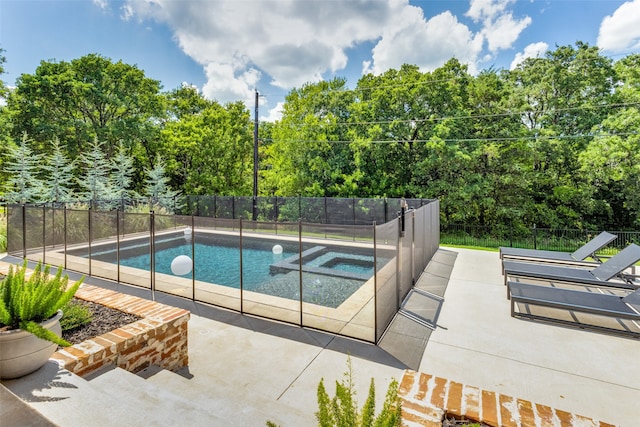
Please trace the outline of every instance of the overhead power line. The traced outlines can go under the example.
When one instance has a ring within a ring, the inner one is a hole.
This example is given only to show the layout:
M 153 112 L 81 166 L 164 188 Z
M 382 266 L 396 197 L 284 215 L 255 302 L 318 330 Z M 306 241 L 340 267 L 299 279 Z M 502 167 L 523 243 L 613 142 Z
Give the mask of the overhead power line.
M 388 124 L 415 124 L 423 122 L 435 122 L 447 120 L 455 120 L 474 119 L 491 118 L 515 116 L 521 117 L 529 114 L 551 113 L 589 110 L 600 110 L 617 108 L 636 107 L 640 107 L 640 102 L 633 102 L 629 103 L 622 103 L 595 105 L 591 106 L 586 105 L 575 107 L 557 108 L 550 110 L 542 111 L 528 110 L 516 111 L 500 113 L 482 114 L 474 114 L 454 116 L 448 116 L 421 118 L 403 119 L 381 120 L 343 122 L 327 123 L 333 126 L 348 126 L 365 125 Z M 309 124 L 299 122 L 287 123 L 291 126 L 297 126 L 301 127 Z
M 438 138 L 407 140 L 408 139 L 385 140 L 371 140 L 363 139 L 362 141 L 350 140 L 321 140 L 299 139 L 266 139 L 268 140 L 286 143 L 318 143 L 341 144 L 349 144 L 357 142 L 375 144 L 394 144 L 411 142 L 414 143 L 424 143 L 432 141 L 453 142 L 501 142 L 520 141 L 566 139 L 590 138 L 599 137 L 613 137 L 617 136 L 624 137 L 640 135 L 640 132 L 631 132 L 627 133 L 599 133 L 589 134 L 567 135 L 557 135 L 553 136 L 549 135 L 539 136 L 504 137 L 482 138 Z

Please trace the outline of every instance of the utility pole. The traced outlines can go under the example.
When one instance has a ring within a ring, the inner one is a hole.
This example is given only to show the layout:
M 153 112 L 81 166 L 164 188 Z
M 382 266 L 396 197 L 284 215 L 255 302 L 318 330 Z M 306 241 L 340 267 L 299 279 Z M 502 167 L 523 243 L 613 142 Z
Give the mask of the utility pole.
M 254 137 L 253 135 L 254 143 L 253 151 L 254 157 L 253 186 L 253 210 L 252 217 L 253 221 L 257 221 L 258 211 L 257 203 L 258 187 L 258 121 L 258 104 L 259 94 L 257 90 L 255 90 L 255 105 L 254 128 Z

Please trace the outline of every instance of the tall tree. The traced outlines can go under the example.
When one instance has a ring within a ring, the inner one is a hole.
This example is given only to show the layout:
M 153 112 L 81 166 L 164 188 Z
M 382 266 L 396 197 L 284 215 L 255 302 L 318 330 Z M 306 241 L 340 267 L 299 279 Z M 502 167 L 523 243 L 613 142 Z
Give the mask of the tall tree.
M 52 143 L 53 151 L 44 160 L 42 167 L 45 178 L 43 182 L 44 191 L 43 194 L 43 201 L 50 202 L 68 202 L 73 199 L 74 177 L 75 162 L 67 158 L 58 139 L 56 137 Z
M 7 162 L 6 169 L 9 174 L 9 178 L 6 184 L 6 192 L 4 196 L 9 203 L 36 203 L 41 201 L 42 196 L 44 189 L 42 181 L 38 175 L 40 164 L 40 156 L 34 154 L 29 146 L 26 132 L 17 147 L 9 147 L 9 161 Z
M 162 153 L 167 162 L 166 169 L 174 188 L 179 188 L 187 194 L 200 195 L 218 194 L 223 195 L 231 195 L 250 194 L 252 186 L 252 174 L 253 144 L 252 127 L 248 112 L 242 103 L 238 102 L 223 106 L 214 101 L 208 101 L 209 105 L 199 113 L 183 115 L 179 121 L 169 121 L 162 132 L 163 142 Z
M 160 119 L 164 116 L 163 103 L 160 94 L 160 82 L 144 76 L 144 71 L 120 61 L 114 63 L 109 59 L 96 54 L 90 54 L 68 62 L 42 61 L 34 74 L 23 74 L 17 79 L 16 88 L 9 96 L 7 107 L 10 111 L 14 132 L 27 132 L 34 141 L 33 151 L 47 153 L 53 149 L 48 143 L 58 136 L 69 158 L 75 158 L 89 149 L 91 142 L 96 138 L 104 143 L 105 154 L 109 159 L 114 155 L 119 141 L 123 141 L 134 156 L 137 169 L 142 170 L 156 154 Z
M 544 58 L 529 58 L 508 74 L 514 87 L 513 96 L 510 102 L 514 111 L 520 111 L 523 124 L 528 128 L 529 161 L 532 171 L 528 179 L 530 202 L 528 220 L 539 225 L 553 227 L 580 227 L 586 225 L 584 213 L 588 208 L 580 181 L 578 155 L 591 141 L 591 129 L 607 116 L 613 93 L 614 72 L 611 59 L 601 56 L 597 48 L 578 42 L 575 48 L 571 46 L 558 47 L 555 51 L 548 52 Z
M 591 196 L 593 218 L 595 223 L 600 227 L 613 225 L 620 228 L 636 227 L 640 226 L 640 136 L 638 132 L 640 125 L 640 54 L 633 54 L 615 63 L 617 75 L 615 102 L 618 108 L 609 112 L 609 116 L 594 128 L 595 137 L 580 155 L 582 171 L 587 180 L 587 194 Z
M 270 130 L 271 141 L 265 146 L 263 162 L 268 166 L 262 173 L 264 184 L 262 191 L 277 195 L 332 196 L 352 196 L 358 193 L 351 178 L 353 170 L 353 156 L 347 140 L 349 106 L 354 98 L 354 92 L 346 90 L 346 81 L 342 79 L 335 79 L 330 81 L 304 85 L 302 88 L 293 90 L 287 95 L 282 118 Z
M 114 199 L 110 179 L 110 165 L 103 151 L 104 143 L 95 138 L 89 150 L 80 157 L 84 170 L 79 180 L 79 184 L 83 191 L 80 197 L 82 201 L 87 202 L 90 206 L 109 209 L 114 203 Z
M 111 162 L 110 186 L 112 190 L 111 197 L 118 201 L 121 209 L 135 199 L 138 198 L 137 192 L 131 188 L 132 183 L 133 167 L 133 158 L 128 153 L 124 145 L 120 142 L 116 153 Z
M 5 73 L 4 64 L 7 58 L 3 55 L 4 49 L 0 48 L 0 147 L 15 147 L 13 140 L 10 136 L 10 122 L 7 109 L 5 106 L 6 98 L 9 92 L 7 86 L 1 76 Z M 0 150 L 0 199 L 2 194 L 2 190 L 5 186 L 8 178 L 8 174 L 5 166 L 9 158 L 9 149 Z
M 176 205 L 176 197 L 179 193 L 173 190 L 169 185 L 169 179 L 166 175 L 165 166 L 165 162 L 158 156 L 154 163 L 154 167 L 146 171 L 147 177 L 144 190 L 144 194 L 148 196 L 152 211 L 161 209 L 171 213 Z

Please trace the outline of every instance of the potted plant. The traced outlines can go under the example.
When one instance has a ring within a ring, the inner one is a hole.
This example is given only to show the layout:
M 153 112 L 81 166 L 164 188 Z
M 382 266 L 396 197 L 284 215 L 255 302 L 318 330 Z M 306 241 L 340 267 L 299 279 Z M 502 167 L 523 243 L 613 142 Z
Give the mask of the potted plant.
M 50 265 L 43 268 L 40 261 L 31 275 L 26 279 L 27 263 L 26 260 L 22 267 L 10 268 L 8 274 L 0 283 L 0 379 L 16 378 L 28 374 L 42 367 L 59 346 L 69 346 L 68 342 L 61 338 L 61 329 L 59 320 L 62 316 L 61 308 L 71 300 L 82 282 L 82 279 L 68 287 L 68 275 L 62 276 L 62 268 L 59 268 L 55 276 L 49 275 Z

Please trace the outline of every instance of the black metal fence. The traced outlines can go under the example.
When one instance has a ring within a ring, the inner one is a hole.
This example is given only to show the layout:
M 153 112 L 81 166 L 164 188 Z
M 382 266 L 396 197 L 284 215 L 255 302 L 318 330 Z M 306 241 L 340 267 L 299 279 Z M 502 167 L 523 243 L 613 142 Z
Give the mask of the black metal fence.
M 559 229 L 540 228 L 534 227 L 516 229 L 512 227 L 493 227 L 473 226 L 461 224 L 449 224 L 441 227 L 441 243 L 447 245 L 481 247 L 494 249 L 501 247 L 513 247 L 572 252 L 601 232 L 597 230 Z M 634 231 L 623 231 L 605 230 L 616 235 L 618 238 L 597 253 L 604 255 L 612 255 L 632 243 L 640 244 L 640 232 Z
M 9 205 L 7 211 L 7 253 L 12 256 L 45 263 L 81 273 L 149 289 L 152 296 L 158 291 L 242 312 L 376 343 L 399 308 L 402 301 L 439 247 L 439 202 L 435 200 L 417 209 L 401 210 L 402 216 L 397 216 L 383 224 L 353 225 L 266 221 L 128 212 L 117 210 L 71 209 L 42 206 Z
M 191 195 L 165 199 L 105 200 L 94 200 L 44 203 L 28 205 L 51 208 L 83 210 L 89 208 L 100 211 L 145 212 L 153 211 L 157 213 L 226 219 L 239 219 L 276 222 L 295 222 L 300 221 L 318 224 L 359 225 L 383 224 L 396 219 L 400 213 L 402 200 L 406 201 L 408 209 L 416 209 L 435 200 L 429 199 L 369 198 L 292 197 L 256 197 L 255 202 L 256 217 L 254 218 L 254 199 L 250 196 L 197 196 Z

